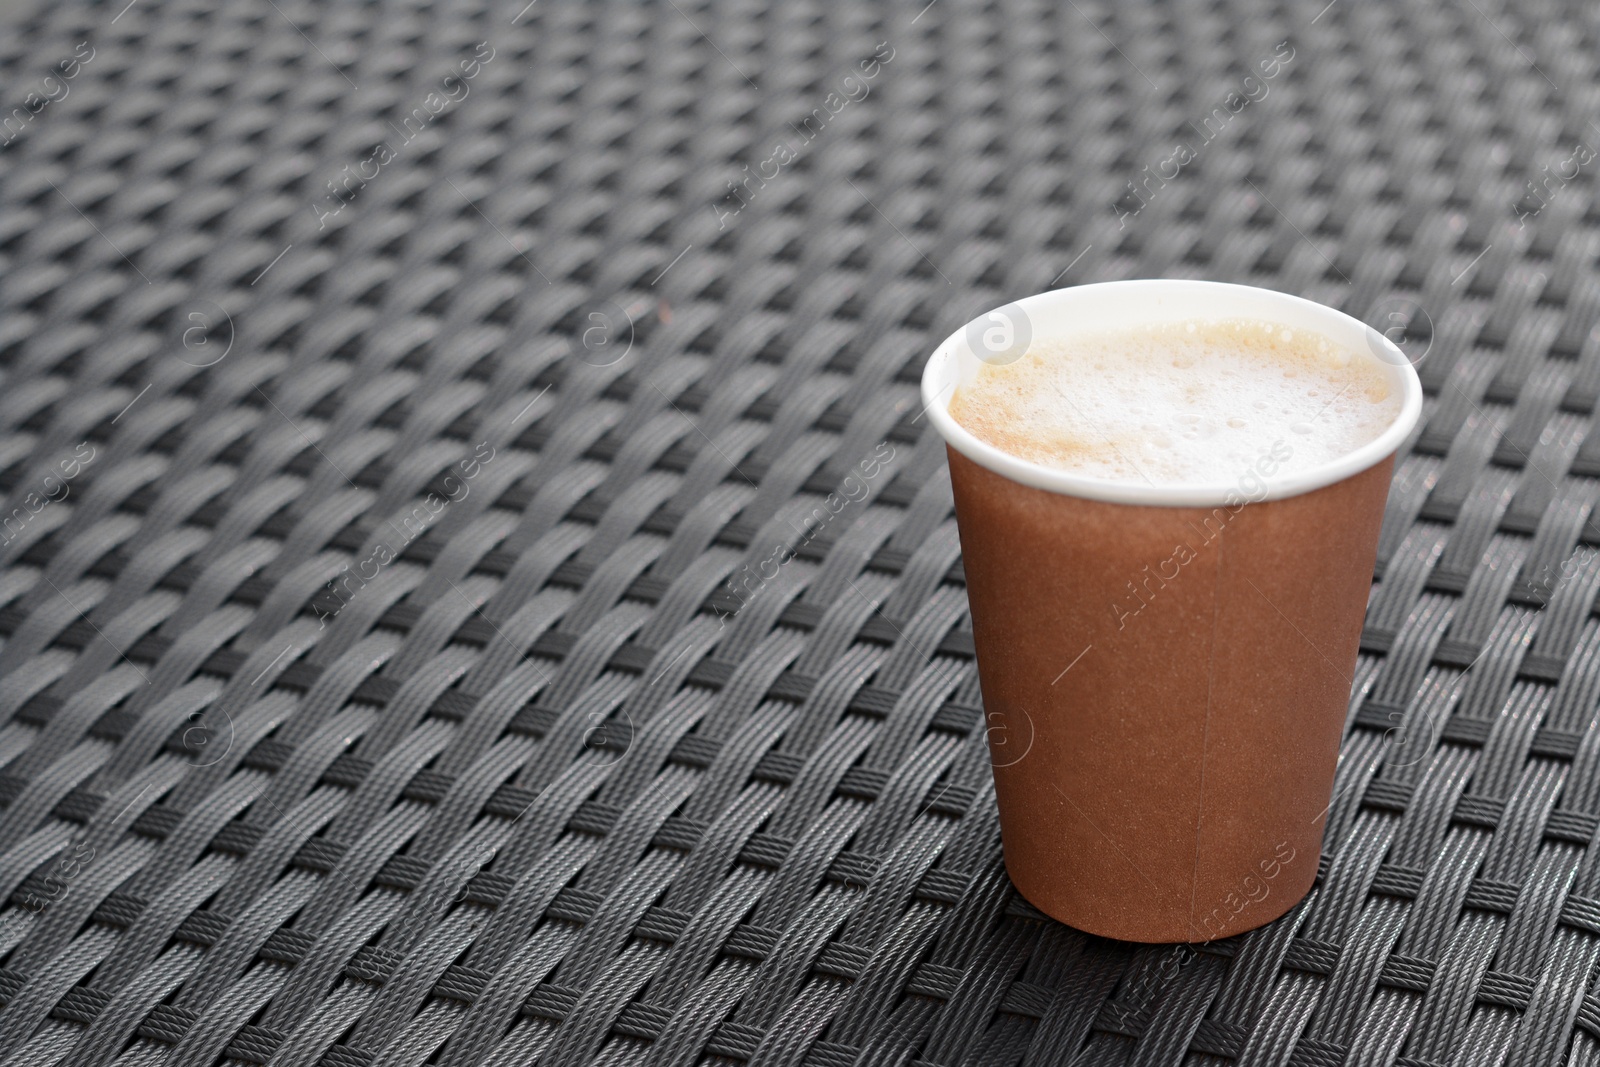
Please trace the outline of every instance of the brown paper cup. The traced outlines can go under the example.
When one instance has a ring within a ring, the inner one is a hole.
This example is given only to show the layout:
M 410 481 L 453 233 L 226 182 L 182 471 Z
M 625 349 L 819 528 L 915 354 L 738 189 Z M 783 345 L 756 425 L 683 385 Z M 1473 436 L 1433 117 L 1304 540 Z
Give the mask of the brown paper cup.
M 1132 281 L 1089 285 L 1034 296 L 984 316 L 946 341 L 930 359 L 922 384 L 929 415 L 947 443 L 1008 871 L 1021 894 L 1047 914 L 1092 934 L 1143 942 L 1203 941 L 1233 935 L 1276 919 L 1304 897 L 1314 881 L 1394 453 L 1421 413 L 1421 387 L 1406 355 L 1387 338 L 1346 315 L 1298 298 L 1248 287 L 1191 281 Z M 1161 487 L 1088 478 L 1024 462 L 978 440 L 949 418 L 950 395 L 986 361 L 1019 357 L 1032 339 L 1158 322 L 1228 318 L 1264 320 L 1323 334 L 1382 365 L 1402 399 L 1400 415 L 1378 439 L 1330 464 L 1290 476 L 1278 475 L 1286 439 L 1227 484 Z

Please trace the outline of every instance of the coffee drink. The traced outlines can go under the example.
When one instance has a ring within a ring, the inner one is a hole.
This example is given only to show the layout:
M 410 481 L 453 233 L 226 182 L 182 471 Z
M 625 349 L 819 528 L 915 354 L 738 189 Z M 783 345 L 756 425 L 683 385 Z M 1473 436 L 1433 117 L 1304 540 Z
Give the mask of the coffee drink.
M 1094 478 L 1157 485 L 1229 483 L 1271 451 L 1285 475 L 1314 468 L 1349 453 L 1378 437 L 1396 418 L 1401 400 L 1380 363 L 1314 332 L 1260 321 L 1230 319 L 1142 325 L 1115 331 L 1037 340 L 1013 363 L 978 366 L 976 376 L 956 389 L 948 413 L 977 438 L 1020 459 Z

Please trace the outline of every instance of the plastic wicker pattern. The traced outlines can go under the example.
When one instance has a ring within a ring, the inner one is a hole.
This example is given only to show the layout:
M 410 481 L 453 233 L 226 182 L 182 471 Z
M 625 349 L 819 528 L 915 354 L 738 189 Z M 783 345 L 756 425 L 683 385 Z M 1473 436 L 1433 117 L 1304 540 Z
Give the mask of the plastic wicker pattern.
M 989 3 L 569 5 L 560 1 L 348 4 L 56 4 L 0 38 L 4 100 L 0 449 L 6 513 L 0 605 L 0 1059 L 13 1064 L 1063 1064 L 1590 1064 L 1600 1061 L 1600 722 L 1600 529 L 1592 510 L 1600 483 L 1600 282 L 1593 188 L 1600 45 L 1593 8 L 1526 18 L 1499 5 Z M 1430 401 L 1393 488 L 1318 889 L 1276 925 L 1192 952 L 1098 941 L 1039 917 L 1005 880 L 944 458 L 915 398 L 919 364 L 937 340 L 978 311 L 1053 285 L 1139 275 L 1205 276 L 1297 291 L 1380 323 L 1405 310 Z

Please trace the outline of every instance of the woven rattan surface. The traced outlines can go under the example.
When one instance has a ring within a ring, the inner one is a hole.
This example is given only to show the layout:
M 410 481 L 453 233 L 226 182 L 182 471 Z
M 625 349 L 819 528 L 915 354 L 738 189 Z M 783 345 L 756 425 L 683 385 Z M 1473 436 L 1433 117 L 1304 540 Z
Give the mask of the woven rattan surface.
M 1591 5 L 1223 1 L 1157 7 L 1099 1 L 894 4 L 672 0 L 659 4 L 119 0 L 24 11 L 0 37 L 0 365 L 0 1061 L 10 1064 L 1234 1064 L 1600 1063 L 1600 622 L 1600 430 L 1600 218 L 1595 201 L 1600 21 Z M 1393 330 L 1419 365 L 1429 400 L 1396 469 L 1317 888 L 1269 928 L 1192 950 L 1101 941 L 1040 917 L 1005 878 L 948 478 L 915 388 L 924 355 L 972 314 L 1053 285 L 1162 274 L 1241 281 L 1307 295 Z

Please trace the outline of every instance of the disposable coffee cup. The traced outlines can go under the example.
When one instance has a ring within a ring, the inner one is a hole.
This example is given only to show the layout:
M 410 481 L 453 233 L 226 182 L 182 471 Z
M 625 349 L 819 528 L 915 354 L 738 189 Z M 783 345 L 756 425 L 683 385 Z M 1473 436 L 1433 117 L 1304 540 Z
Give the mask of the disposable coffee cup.
M 948 338 L 929 359 L 921 385 L 926 411 L 947 445 L 1008 873 L 1019 891 L 1043 912 L 1088 933 L 1139 942 L 1201 942 L 1262 926 L 1301 901 L 1314 882 L 1395 452 L 1420 417 L 1422 390 L 1413 366 L 1390 338 L 1340 312 L 1287 294 L 1231 284 L 1174 280 L 1139 280 L 1087 285 L 1035 295 L 982 316 Z M 1320 466 L 1280 472 L 1272 452 L 1224 483 L 1171 486 L 1100 479 L 1024 461 L 977 438 L 948 413 L 953 393 L 986 363 L 1014 360 L 1039 341 L 1164 323 L 1256 320 L 1320 334 L 1380 368 L 1400 402 L 1397 416 L 1374 440 Z

